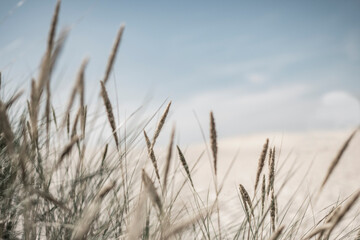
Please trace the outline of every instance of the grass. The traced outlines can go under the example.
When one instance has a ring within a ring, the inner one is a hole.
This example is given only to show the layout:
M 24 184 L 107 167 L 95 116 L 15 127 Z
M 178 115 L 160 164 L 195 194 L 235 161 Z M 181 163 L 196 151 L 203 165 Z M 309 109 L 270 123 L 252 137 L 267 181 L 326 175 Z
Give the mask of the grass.
M 58 114 L 52 106 L 50 88 L 51 76 L 67 35 L 66 30 L 55 36 L 60 8 L 58 0 L 50 27 L 48 42 L 37 79 L 31 81 L 31 91 L 26 110 L 16 103 L 21 100 L 22 91 L 0 101 L 0 234 L 3 239 L 225 239 L 360 239 L 358 219 L 354 218 L 350 229 L 347 224 L 342 224 L 360 197 L 360 191 L 324 209 L 329 210 L 324 217 L 309 226 L 307 219 L 316 217 L 307 213 L 317 202 L 325 186 L 357 131 L 353 132 L 341 148 L 330 165 L 323 181 L 317 191 L 304 200 L 294 215 L 288 216 L 291 200 L 281 208 L 278 199 L 287 182 L 287 178 L 279 185 L 277 178 L 280 171 L 276 157 L 276 148 L 266 140 L 259 158 L 254 188 L 251 192 L 240 183 L 238 189 L 234 188 L 239 197 L 237 204 L 231 203 L 229 207 L 236 213 L 236 220 L 229 225 L 228 216 L 222 215 L 223 203 L 220 199 L 225 180 L 218 179 L 218 165 L 222 163 L 218 156 L 218 144 L 214 113 L 210 113 L 209 139 L 212 162 L 212 172 L 208 174 L 213 177 L 215 192 L 212 198 L 210 190 L 205 195 L 199 191 L 192 177 L 201 156 L 195 161 L 189 161 L 181 146 L 176 146 L 177 154 L 173 151 L 175 147 L 174 138 L 176 132 L 173 126 L 165 158 L 160 154 L 156 155 L 156 142 L 165 124 L 171 105 L 170 101 L 157 124 L 153 136 L 149 137 L 145 129 L 151 121 L 140 124 L 134 130 L 121 135 L 106 87 L 125 27 L 121 25 L 109 58 L 104 77 L 100 83 L 99 95 L 102 99 L 108 122 L 107 128 L 111 131 L 112 140 L 97 143 L 95 151 L 87 150 L 94 148 L 90 140 L 93 136 L 95 117 L 88 115 L 88 107 L 85 103 L 85 74 L 88 58 L 83 61 L 64 113 Z M 141 160 L 144 156 L 153 167 L 147 169 Z M 77 110 L 75 102 L 76 97 L 80 97 Z M 147 143 L 144 147 L 139 148 L 140 142 Z M 264 169 L 268 159 L 268 174 Z M 0 72 L 0 88 L 3 83 Z

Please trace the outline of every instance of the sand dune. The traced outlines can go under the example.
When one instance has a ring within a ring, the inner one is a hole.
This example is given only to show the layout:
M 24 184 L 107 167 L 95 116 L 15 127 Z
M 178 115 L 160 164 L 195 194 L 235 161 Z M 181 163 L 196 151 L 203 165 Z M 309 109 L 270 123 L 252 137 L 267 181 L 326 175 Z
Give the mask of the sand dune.
M 276 186 L 279 188 L 286 178 L 292 176 L 279 197 L 279 201 L 284 205 L 289 198 L 296 190 L 296 195 L 295 202 L 301 203 L 309 193 L 313 193 L 320 185 L 332 160 L 346 139 L 353 130 L 328 131 L 319 131 L 284 133 L 270 133 L 247 135 L 224 139 L 219 139 L 219 179 L 223 179 L 232 162 L 237 152 L 237 157 L 229 171 L 222 195 L 223 201 L 228 201 L 237 198 L 236 190 L 241 182 L 252 194 L 254 186 L 256 172 L 259 156 L 266 138 L 269 138 L 270 146 L 275 146 L 277 153 L 277 165 L 276 167 L 279 172 L 276 181 Z M 351 143 L 323 191 L 319 200 L 322 207 L 337 201 L 340 196 L 344 197 L 349 195 L 360 188 L 360 134 L 357 134 Z M 210 164 L 208 160 L 210 157 L 206 152 L 195 169 L 194 178 L 195 185 L 200 189 L 205 191 L 209 186 L 213 187 Z M 196 157 L 205 149 L 204 144 L 198 144 L 188 148 L 186 154 L 188 161 L 194 164 Z M 268 172 L 267 163 L 263 171 Z M 309 170 L 308 174 L 305 173 Z

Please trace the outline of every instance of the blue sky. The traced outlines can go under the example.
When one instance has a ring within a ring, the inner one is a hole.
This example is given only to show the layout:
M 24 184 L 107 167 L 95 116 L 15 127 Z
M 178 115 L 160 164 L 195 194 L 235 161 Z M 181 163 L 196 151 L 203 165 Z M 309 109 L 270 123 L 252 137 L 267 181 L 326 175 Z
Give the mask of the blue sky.
M 201 122 L 207 125 L 208 111 L 213 109 L 223 136 L 254 132 L 346 128 L 359 124 L 360 114 L 360 1 L 161 1 L 99 1 L 63 0 L 60 15 L 60 27 L 71 27 L 71 32 L 53 80 L 52 87 L 59 102 L 72 86 L 77 69 L 85 56 L 91 57 L 87 73 L 88 99 L 98 86 L 116 33 L 121 23 L 126 23 L 126 29 L 111 79 L 111 94 L 118 95 L 120 112 L 127 108 L 128 113 L 143 102 L 147 95 L 153 96 L 151 106 L 156 107 L 167 98 L 174 101 L 173 119 L 184 133 L 184 138 L 193 139 L 192 132 L 198 127 L 192 111 L 197 112 Z M 28 89 L 30 77 L 36 76 L 39 63 L 45 48 L 46 38 L 55 1 L 25 0 L 1 0 L 0 5 L 0 69 L 10 86 Z

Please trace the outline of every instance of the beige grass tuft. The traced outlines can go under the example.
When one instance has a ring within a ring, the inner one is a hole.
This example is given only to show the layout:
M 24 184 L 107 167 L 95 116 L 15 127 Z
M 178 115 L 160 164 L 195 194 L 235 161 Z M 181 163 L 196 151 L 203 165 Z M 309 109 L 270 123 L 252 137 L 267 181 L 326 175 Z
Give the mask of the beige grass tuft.
M 203 218 L 203 213 L 201 213 L 196 216 L 188 220 L 183 221 L 175 225 L 169 227 L 164 233 L 163 239 L 168 239 L 173 236 L 180 233 L 198 221 L 202 218 Z M 210 212 L 209 215 L 213 212 Z
M 10 122 L 6 111 L 6 107 L 2 101 L 0 101 L 0 131 L 1 135 L 5 138 L 6 148 L 9 154 L 12 154 L 14 150 L 14 141 L 15 139 L 14 134 L 12 130 Z
M 113 66 L 120 42 L 126 25 L 122 24 L 117 34 L 113 47 L 110 55 L 108 61 L 105 73 L 103 80 L 103 82 L 105 85 L 108 80 Z
M 85 58 L 82 63 L 80 67 L 77 75 L 77 79 L 73 88 L 70 95 L 69 100 L 67 107 L 65 116 L 69 113 L 74 102 L 76 95 L 76 93 L 79 93 L 80 97 L 80 106 L 84 107 L 84 82 L 85 70 L 89 60 L 88 58 Z
M 79 136 L 75 136 L 77 135 L 73 136 L 70 142 L 66 145 L 62 151 L 58 160 L 56 164 L 55 165 L 54 170 L 56 170 L 60 165 L 63 161 L 65 157 L 69 155 L 75 143 L 79 140 Z
M 324 224 L 316 228 L 303 238 L 301 239 L 304 240 L 310 239 L 318 234 L 320 234 L 318 238 L 319 239 L 321 239 L 321 237 L 324 231 L 329 230 L 327 229 L 331 228 L 332 224 L 328 223 Z
M 22 90 L 18 92 L 14 95 L 7 101 L 5 105 L 5 109 L 7 110 L 23 95 L 24 91 Z
M 153 182 L 152 181 L 143 168 L 142 173 L 142 180 L 144 184 L 146 190 L 153 204 L 158 207 L 159 212 L 162 213 L 163 209 L 162 208 L 162 203 L 160 197 L 157 192 Z
M 321 185 L 320 190 L 324 187 L 331 175 L 338 164 L 341 158 L 348 147 L 351 141 L 355 135 L 358 130 L 359 129 L 355 129 L 347 139 L 341 148 L 338 152 L 336 156 L 331 163 L 329 168 L 323 181 Z
M 246 203 L 249 207 L 251 211 L 251 212 L 253 216 L 253 208 L 251 200 L 249 195 L 247 191 L 243 185 L 241 184 L 239 184 L 239 187 L 242 198 L 244 202 L 245 205 Z
M 360 195 L 360 190 L 359 190 L 353 194 L 353 195 L 342 208 L 338 211 L 331 217 L 331 222 L 330 220 L 331 226 L 326 232 L 324 239 L 328 239 L 330 236 L 335 227 L 341 222 L 344 217 L 350 210 L 355 204 L 358 199 L 359 199 Z
M 148 155 L 150 159 L 151 160 L 157 177 L 160 182 L 160 176 L 158 167 L 157 162 L 155 155 L 155 154 L 151 145 L 151 143 L 145 130 L 142 132 L 144 133 L 144 137 L 146 142 L 148 151 Z
M 263 149 L 258 162 L 258 167 L 257 171 L 255 184 L 254 191 L 256 193 L 257 188 L 260 178 L 262 170 L 264 166 L 264 164 L 266 157 L 267 151 L 268 149 L 269 139 L 266 139 L 266 141 L 264 145 L 263 144 Z
M 187 175 L 189 180 L 190 180 L 191 185 L 194 187 L 194 186 L 191 176 L 190 172 L 189 167 L 183 154 L 178 145 L 177 148 L 180 160 Z
M 281 226 L 273 233 L 269 239 L 270 240 L 275 240 L 279 239 L 279 238 L 283 231 L 285 227 L 284 225 L 282 226 Z
M 262 187 L 261 202 L 261 211 L 263 215 L 265 203 L 266 193 L 266 178 L 264 173 L 263 176 Z
M 98 216 L 100 212 L 101 203 L 104 198 L 110 191 L 112 189 L 115 187 L 115 182 L 113 182 L 101 189 L 97 196 L 95 198 L 85 209 L 81 219 L 79 219 L 73 231 L 71 238 L 73 240 L 79 240 L 86 239 L 86 235 L 87 235 L 90 229 L 92 224 Z
M 275 231 L 275 226 L 276 210 L 276 205 L 275 201 L 274 190 L 271 190 L 271 198 L 270 211 L 271 227 L 272 231 Z
M 116 129 L 116 125 L 114 116 L 111 103 L 103 81 L 100 81 L 101 87 L 101 95 L 106 109 L 108 120 L 110 124 L 112 131 L 114 140 L 117 148 L 119 148 L 119 143 Z
M 169 171 L 170 167 L 170 163 L 171 161 L 173 148 L 175 132 L 175 127 L 173 127 L 172 130 L 171 134 L 170 141 L 168 148 L 166 159 L 166 163 L 164 172 L 163 187 L 163 193 L 166 193 L 168 178 Z
M 217 144 L 217 134 L 216 129 L 215 122 L 213 114 L 213 112 L 210 112 L 210 132 L 211 148 L 213 157 L 214 171 L 216 176 L 217 174 L 217 153 L 218 149 Z
M 172 102 L 170 101 L 165 110 L 162 116 L 161 117 L 154 134 L 151 144 L 151 148 L 153 148 L 159 135 L 164 124 L 170 108 Z
M 269 179 L 267 191 L 267 195 L 269 195 L 270 191 L 274 188 L 275 174 L 275 157 L 276 153 L 275 151 L 275 147 L 272 148 L 274 149 L 270 149 L 269 162 Z

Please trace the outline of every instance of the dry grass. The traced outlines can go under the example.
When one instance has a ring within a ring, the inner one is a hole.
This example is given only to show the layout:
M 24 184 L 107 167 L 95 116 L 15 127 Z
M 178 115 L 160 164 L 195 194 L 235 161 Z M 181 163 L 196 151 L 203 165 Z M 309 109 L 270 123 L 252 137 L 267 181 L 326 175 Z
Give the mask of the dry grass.
M 217 139 L 217 135 L 216 131 L 215 122 L 213 114 L 213 112 L 210 112 L 210 132 L 211 148 L 213 157 L 214 165 L 214 170 L 216 176 L 217 174 Z
M 173 127 L 171 134 L 170 141 L 167 153 L 165 169 L 164 173 L 163 184 L 163 191 L 165 194 L 167 189 L 168 177 L 170 168 L 170 164 L 172 156 L 173 147 L 175 134 L 175 127 Z
M 162 204 L 160 197 L 157 192 L 155 187 L 154 184 L 151 179 L 143 169 L 142 174 L 142 180 L 144 184 L 146 190 L 150 198 L 154 205 L 158 207 L 159 212 L 162 213 L 163 209 Z
M 153 137 L 151 143 L 151 148 L 154 148 L 156 141 L 162 129 L 162 128 L 165 123 L 166 118 L 168 114 L 171 104 L 171 101 L 170 101 L 167 106 L 162 116 L 161 117 L 156 129 Z
M 249 211 L 248 214 L 249 216 L 251 211 L 252 216 L 253 214 L 253 208 L 252 203 L 250 197 L 248 193 L 242 184 L 240 184 L 239 187 L 243 202 L 244 205 L 246 210 L 248 211 L 248 206 L 250 209 L 250 213 Z
M 193 180 L 192 182 L 191 174 L 189 168 L 189 167 L 185 158 L 180 148 L 178 147 L 180 146 L 177 146 L 178 154 L 179 154 L 179 158 L 184 169 L 190 182 L 193 187 L 194 187 Z
M 272 189 L 271 194 L 271 199 L 270 210 L 271 226 L 272 231 L 275 231 L 275 227 L 276 223 L 275 224 L 276 214 L 276 208 L 274 192 Z
M 264 174 L 263 177 L 262 187 L 261 198 L 261 211 L 263 214 L 265 204 L 266 194 L 266 178 Z
M 275 156 L 276 152 L 275 151 L 275 147 L 272 148 L 274 149 L 270 149 L 269 160 L 269 179 L 267 191 L 267 196 L 272 188 L 273 191 L 273 188 L 275 180 Z
M 85 58 L 82 63 L 79 70 L 76 82 L 72 90 L 69 99 L 69 101 L 65 114 L 66 117 L 70 111 L 75 99 L 77 92 L 80 96 L 80 106 L 84 107 L 84 91 L 85 85 L 84 87 L 85 70 L 89 60 L 88 58 Z
M 119 29 L 113 46 L 111 53 L 109 56 L 109 57 L 105 73 L 103 80 L 103 82 L 105 85 L 108 80 L 113 67 L 118 50 L 121 39 L 126 25 L 122 24 Z
M 274 240 L 279 239 L 280 236 L 285 227 L 286 226 L 282 226 L 278 228 L 273 234 L 270 238 L 269 240 Z
M 295 213 L 289 211 L 288 205 L 283 206 L 277 200 L 288 181 L 287 175 L 277 165 L 281 159 L 267 138 L 260 155 L 253 189 L 248 190 L 239 182 L 239 191 L 233 187 L 240 199 L 226 199 L 222 192 L 227 173 L 222 181 L 219 170 L 218 142 L 214 114 L 210 112 L 210 151 L 209 155 L 211 171 L 203 182 L 215 182 L 215 195 L 208 189 L 200 189 L 195 178 L 198 162 L 203 161 L 203 154 L 197 159 L 186 151 L 187 160 L 177 144 L 178 156 L 172 156 L 175 143 L 175 127 L 171 132 L 170 140 L 164 154 L 155 154 L 154 148 L 168 118 L 171 101 L 157 123 L 151 141 L 144 129 L 152 122 L 152 118 L 129 132 L 124 124 L 116 123 L 111 102 L 105 86 L 110 77 L 124 29 L 123 24 L 117 34 L 99 90 L 106 113 L 102 124 L 110 123 L 111 133 L 102 132 L 94 136 L 97 126 L 87 126 L 88 122 L 97 122 L 97 114 L 90 114 L 93 106 L 87 106 L 85 96 L 85 75 L 88 58 L 82 62 L 75 83 L 64 112 L 56 112 L 51 102 L 52 98 L 50 90 L 52 73 L 66 37 L 66 32 L 56 36 L 60 5 L 58 0 L 51 22 L 47 45 L 37 80 L 31 80 L 30 99 L 26 101 L 23 94 L 19 92 L 0 101 L 0 238 L 5 239 L 235 239 L 252 239 L 256 240 L 271 239 L 358 239 L 359 219 L 356 215 L 353 219 L 346 218 L 353 214 L 360 195 L 359 189 L 350 197 L 340 196 L 339 201 L 319 212 L 313 211 L 313 194 L 304 200 Z M 357 130 L 348 138 L 332 162 L 320 187 L 319 194 L 334 172 Z M 264 170 L 268 150 L 268 171 Z M 150 175 L 147 164 L 152 165 L 154 171 Z M 146 146 L 141 145 L 143 130 Z M 57 115 L 63 120 L 58 128 Z M 21 101 L 29 103 L 23 110 Z M 4 80 L 0 75 L 0 91 Z M 230 209 L 231 214 L 226 215 L 225 209 Z M 156 146 L 156 153 L 160 152 L 161 147 Z M 77 113 L 72 113 L 71 108 L 77 109 Z M 78 105 L 74 99 L 79 95 Z M 106 140 L 90 141 L 98 138 Z M 289 205 L 294 204 L 290 197 Z M 261 192 L 257 189 L 261 183 Z M 254 198 L 250 198 L 253 190 Z
M 260 180 L 261 173 L 264 166 L 265 161 L 268 148 L 269 141 L 267 138 L 266 141 L 264 145 L 263 144 L 263 149 L 258 162 L 257 174 L 256 175 L 255 188 L 254 186 L 255 192 L 256 192 L 258 184 Z
M 340 161 L 342 156 L 348 147 L 351 141 L 355 135 L 358 130 L 357 128 L 356 130 L 354 130 L 344 143 L 343 145 L 338 152 L 336 156 L 331 163 L 324 179 L 321 185 L 321 189 L 324 187 L 334 170 Z
M 150 159 L 152 163 L 157 177 L 160 182 L 160 176 L 158 167 L 157 162 L 154 151 L 149 138 L 147 135 L 146 131 L 144 129 L 144 136 L 146 143 L 148 151 L 148 154 Z
M 101 94 L 106 110 L 108 120 L 111 127 L 114 140 L 117 148 L 119 148 L 119 143 L 116 126 L 115 119 L 113 112 L 113 109 L 107 92 L 103 81 L 100 81 L 101 87 Z

